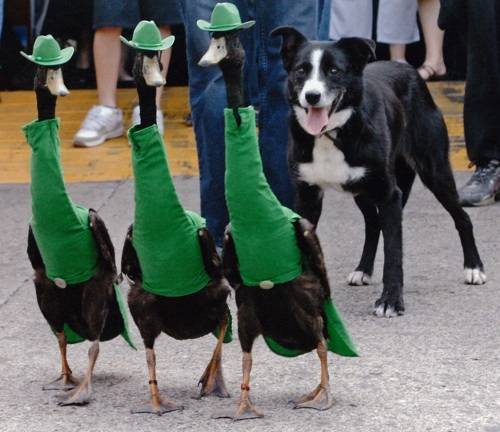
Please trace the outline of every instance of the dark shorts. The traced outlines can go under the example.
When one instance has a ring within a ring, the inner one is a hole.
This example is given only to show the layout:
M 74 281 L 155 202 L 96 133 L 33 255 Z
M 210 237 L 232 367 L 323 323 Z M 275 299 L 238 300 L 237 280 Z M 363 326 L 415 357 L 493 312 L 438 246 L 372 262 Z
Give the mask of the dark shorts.
M 94 8 L 93 25 L 94 29 L 106 27 L 120 27 L 129 29 L 133 29 L 141 19 L 153 20 L 159 26 L 181 23 L 181 20 L 176 0 L 94 0 Z

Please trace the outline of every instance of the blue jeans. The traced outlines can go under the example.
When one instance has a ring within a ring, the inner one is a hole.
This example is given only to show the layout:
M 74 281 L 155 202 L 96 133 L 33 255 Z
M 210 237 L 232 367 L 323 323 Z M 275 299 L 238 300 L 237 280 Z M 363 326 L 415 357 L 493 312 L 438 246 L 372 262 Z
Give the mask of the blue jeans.
M 259 108 L 259 140 L 265 175 L 274 193 L 284 206 L 293 207 L 293 188 L 289 177 L 286 153 L 288 138 L 288 105 L 285 93 L 286 74 L 282 66 L 280 52 L 281 38 L 268 36 L 274 28 L 283 25 L 292 25 L 311 38 L 316 38 L 318 17 L 318 0 L 233 0 L 240 12 L 242 21 L 256 20 L 255 26 L 247 30 L 243 30 L 239 35 L 246 52 L 245 77 L 247 99 Z M 210 34 L 196 27 L 196 19 L 209 19 L 216 0 L 178 0 L 186 32 L 186 36 L 191 108 L 198 152 L 200 172 L 201 214 L 206 218 L 208 227 L 215 239 L 218 246 L 222 244 L 223 233 L 228 221 L 224 190 L 225 155 L 223 110 L 226 105 L 226 91 L 221 71 L 218 67 L 200 68 L 197 63 L 209 46 Z

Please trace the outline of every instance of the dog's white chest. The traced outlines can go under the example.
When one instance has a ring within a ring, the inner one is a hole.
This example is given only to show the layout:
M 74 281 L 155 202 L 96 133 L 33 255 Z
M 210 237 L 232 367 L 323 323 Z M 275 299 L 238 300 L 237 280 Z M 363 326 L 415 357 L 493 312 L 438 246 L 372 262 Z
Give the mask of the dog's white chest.
M 299 175 L 302 180 L 310 184 L 314 184 L 323 188 L 332 187 L 342 190 L 341 186 L 360 179 L 366 174 L 366 168 L 362 167 L 352 167 L 346 162 L 343 152 L 338 149 L 329 138 L 322 136 L 315 139 L 312 162 L 308 163 L 303 163 L 299 165 Z

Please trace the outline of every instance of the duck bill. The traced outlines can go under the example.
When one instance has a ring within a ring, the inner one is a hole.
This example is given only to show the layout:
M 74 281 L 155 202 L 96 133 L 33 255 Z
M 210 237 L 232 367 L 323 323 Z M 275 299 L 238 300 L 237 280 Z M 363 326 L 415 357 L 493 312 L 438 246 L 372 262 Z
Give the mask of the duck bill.
M 143 58 L 143 64 L 142 71 L 145 82 L 148 86 L 157 87 L 163 86 L 166 82 L 166 81 L 161 72 L 161 70 L 158 56 L 154 55 L 153 57 L 149 57 L 145 55 Z
M 227 52 L 226 41 L 225 37 L 221 37 L 217 38 L 212 38 L 209 47 L 207 51 L 199 61 L 198 65 L 202 67 L 206 67 L 216 65 L 223 59 L 227 56 Z
M 64 83 L 61 67 L 57 69 L 48 69 L 47 72 L 46 84 L 48 89 L 52 95 L 57 96 L 65 96 L 69 94 L 68 90 Z

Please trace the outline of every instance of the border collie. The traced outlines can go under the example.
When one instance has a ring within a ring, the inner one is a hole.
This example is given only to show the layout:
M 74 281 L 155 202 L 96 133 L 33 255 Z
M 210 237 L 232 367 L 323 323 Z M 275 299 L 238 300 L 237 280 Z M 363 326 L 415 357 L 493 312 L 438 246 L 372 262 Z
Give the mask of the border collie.
M 375 304 L 374 315 L 381 317 L 392 317 L 404 314 L 402 250 L 402 211 L 408 199 L 416 173 L 453 218 L 463 249 L 466 284 L 485 284 L 486 278 L 474 238 L 472 224 L 469 217 L 459 204 L 454 179 L 449 161 L 449 142 L 446 127 L 441 113 L 434 103 L 425 83 L 410 65 L 384 61 L 368 63 L 375 59 L 374 41 L 358 38 L 348 38 L 335 42 L 310 41 L 293 27 L 279 27 L 271 33 L 283 37 L 281 52 L 284 66 L 288 74 L 288 95 L 291 108 L 290 123 L 289 161 L 297 192 L 296 211 L 316 226 L 322 209 L 323 190 L 332 187 L 352 194 L 365 219 L 365 242 L 359 266 L 347 277 L 350 285 L 370 284 L 380 231 L 384 238 L 383 292 Z

